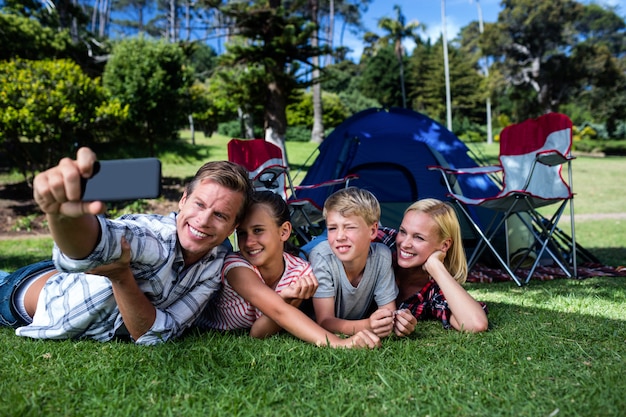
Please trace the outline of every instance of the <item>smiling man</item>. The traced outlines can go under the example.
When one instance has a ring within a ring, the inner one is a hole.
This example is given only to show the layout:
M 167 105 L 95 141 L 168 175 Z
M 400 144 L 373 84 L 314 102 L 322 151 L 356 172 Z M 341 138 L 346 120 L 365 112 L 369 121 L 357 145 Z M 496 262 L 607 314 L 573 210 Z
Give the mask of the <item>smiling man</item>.
M 89 148 L 80 148 L 75 161 L 65 157 L 57 166 L 39 174 L 34 181 L 34 198 L 46 216 L 55 244 L 52 261 L 26 267 L 0 279 L 0 324 L 17 327 L 16 334 L 27 337 L 48 339 L 89 338 L 105 341 L 118 337 L 130 336 L 136 343 L 150 345 L 159 343 L 180 335 L 196 318 L 220 285 L 220 273 L 228 248 L 222 244 L 235 229 L 245 213 L 252 191 L 247 171 L 240 166 L 226 161 L 210 162 L 201 167 L 186 187 L 179 204 L 179 212 L 167 216 L 143 214 L 126 215 L 114 220 L 99 216 L 106 209 L 102 202 L 81 201 L 81 178 L 90 178 L 96 157 Z M 110 279 L 92 270 L 116 260 L 122 255 L 122 247 L 129 247 L 131 274 L 113 274 Z

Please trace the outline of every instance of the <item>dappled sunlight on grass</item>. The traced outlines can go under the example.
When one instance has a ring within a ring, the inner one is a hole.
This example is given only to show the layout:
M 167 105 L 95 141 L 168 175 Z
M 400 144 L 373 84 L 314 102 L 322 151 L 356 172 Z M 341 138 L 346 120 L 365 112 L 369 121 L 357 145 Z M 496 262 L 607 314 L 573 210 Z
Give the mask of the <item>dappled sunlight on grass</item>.
M 478 300 L 488 302 L 504 302 L 525 307 L 539 307 L 547 310 L 588 315 L 598 317 L 626 321 L 626 277 L 597 277 L 580 280 L 568 279 L 557 279 L 549 281 L 531 281 L 529 285 L 519 288 L 514 283 L 472 284 L 466 286 L 471 295 Z

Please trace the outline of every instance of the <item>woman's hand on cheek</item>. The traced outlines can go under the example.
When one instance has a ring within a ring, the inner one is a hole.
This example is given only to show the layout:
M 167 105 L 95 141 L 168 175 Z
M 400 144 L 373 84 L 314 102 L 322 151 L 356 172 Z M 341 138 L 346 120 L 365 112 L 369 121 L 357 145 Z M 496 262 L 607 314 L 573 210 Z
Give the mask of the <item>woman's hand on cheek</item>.
M 430 269 L 433 265 L 437 263 L 441 263 L 442 264 L 446 256 L 446 253 L 440 250 L 436 250 L 430 255 L 426 261 L 423 266 L 423 269 L 430 274 Z

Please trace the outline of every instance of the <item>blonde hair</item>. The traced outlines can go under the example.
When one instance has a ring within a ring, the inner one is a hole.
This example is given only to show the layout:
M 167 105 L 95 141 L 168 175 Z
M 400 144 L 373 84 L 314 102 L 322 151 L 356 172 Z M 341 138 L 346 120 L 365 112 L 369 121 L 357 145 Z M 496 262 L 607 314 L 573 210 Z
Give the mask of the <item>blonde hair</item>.
M 461 284 L 465 282 L 467 277 L 468 272 L 467 261 L 462 242 L 460 223 L 453 207 L 449 204 L 433 198 L 418 200 L 405 210 L 405 214 L 411 211 L 420 212 L 427 214 L 433 219 L 437 226 L 439 240 L 443 241 L 447 239 L 451 239 L 451 245 L 446 254 L 444 261 L 444 265 L 456 281 Z
M 379 221 L 381 212 L 380 205 L 375 196 L 369 191 L 355 187 L 347 187 L 332 194 L 327 198 L 324 204 L 323 213 L 325 219 L 329 211 L 336 211 L 344 217 L 354 215 L 361 217 L 369 225 L 373 225 Z

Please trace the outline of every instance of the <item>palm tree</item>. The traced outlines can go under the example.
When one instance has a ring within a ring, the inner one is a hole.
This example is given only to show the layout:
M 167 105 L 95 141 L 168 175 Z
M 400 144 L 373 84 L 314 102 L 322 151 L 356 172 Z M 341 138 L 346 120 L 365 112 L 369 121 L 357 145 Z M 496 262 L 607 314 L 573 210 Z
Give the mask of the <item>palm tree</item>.
M 378 40 L 381 44 L 388 44 L 393 41 L 394 51 L 399 62 L 401 87 L 403 107 L 406 107 L 406 97 L 404 75 L 403 58 L 405 54 L 405 49 L 402 43 L 406 38 L 419 39 L 418 31 L 426 29 L 425 25 L 416 21 L 412 21 L 407 24 L 405 18 L 399 5 L 394 5 L 393 9 L 396 13 L 396 18 L 383 17 L 378 20 L 378 27 L 386 31 L 388 34 L 382 37 Z

